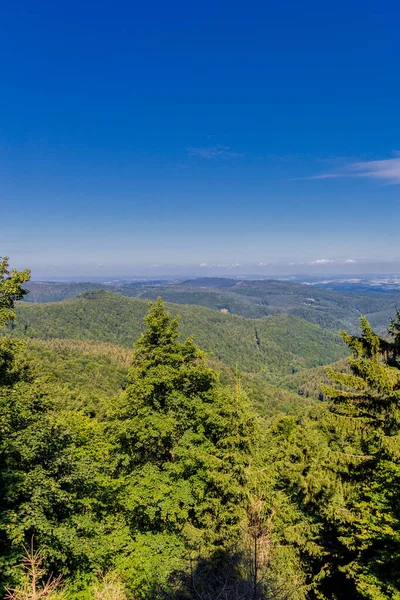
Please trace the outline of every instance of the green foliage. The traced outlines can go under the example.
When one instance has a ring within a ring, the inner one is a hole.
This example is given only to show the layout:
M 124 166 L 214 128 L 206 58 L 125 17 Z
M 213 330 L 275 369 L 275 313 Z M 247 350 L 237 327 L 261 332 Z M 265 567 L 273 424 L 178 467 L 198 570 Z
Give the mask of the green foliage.
M 337 416 L 345 419 L 356 429 L 362 429 L 365 436 L 365 448 L 368 453 L 375 453 L 380 448 L 390 448 L 390 438 L 400 433 L 400 373 L 398 361 L 398 340 L 394 333 L 394 342 L 389 342 L 378 337 L 373 331 L 367 320 L 364 317 L 361 321 L 362 336 L 352 336 L 343 332 L 342 337 L 352 351 L 353 355 L 349 360 L 351 373 L 339 373 L 331 369 L 327 369 L 332 381 L 341 386 L 340 390 L 325 387 L 326 394 L 331 398 L 333 403 L 332 410 Z M 396 331 L 397 322 L 392 322 L 391 331 Z
M 9 270 L 9 263 L 7 257 L 0 257 L 0 326 L 4 325 L 9 321 L 15 321 L 15 313 L 14 308 L 15 302 L 21 299 L 29 292 L 21 286 L 30 279 L 30 271 L 27 270 L 20 272 L 14 269 Z
M 261 373 L 265 379 L 275 382 L 283 375 L 302 369 L 332 362 L 346 355 L 346 350 L 336 335 L 297 317 L 278 315 L 252 320 L 234 315 L 224 314 L 203 307 L 167 305 L 172 315 L 181 314 L 181 337 L 185 338 L 196 331 L 196 341 L 203 350 L 212 353 L 214 358 L 235 368 L 237 363 L 243 373 Z M 129 347 L 143 330 L 142 322 L 147 310 L 147 303 L 141 300 L 125 298 L 108 292 L 89 292 L 82 297 L 51 304 L 21 304 L 18 308 L 18 321 L 13 331 L 14 335 L 36 338 L 68 338 L 106 342 Z
M 97 418 L 102 420 L 114 398 L 120 394 L 122 388 L 126 387 L 131 352 L 127 349 L 113 345 L 66 339 L 55 339 L 47 340 L 33 339 L 27 341 L 30 368 L 45 381 L 47 390 L 52 389 L 55 402 L 60 406 L 78 409 L 83 411 L 89 416 L 95 414 Z
M 354 354 L 350 360 L 351 374 L 338 373 L 330 370 L 330 377 L 341 389 L 326 388 L 326 393 L 332 400 L 331 410 L 341 427 L 347 431 L 347 437 L 352 436 L 354 449 L 360 456 L 360 462 L 352 477 L 356 494 L 352 505 L 353 519 L 351 526 L 346 532 L 345 546 L 350 550 L 357 553 L 344 568 L 354 580 L 358 591 L 370 598 L 400 598 L 400 571 L 399 567 L 400 549 L 400 505 L 398 501 L 400 489 L 400 365 L 398 359 L 399 312 L 389 329 L 393 341 L 383 340 L 376 335 L 365 317 L 361 321 L 362 336 L 358 337 L 343 333 L 343 338 Z
M 100 530 L 103 534 L 103 543 L 107 538 L 101 518 L 110 489 L 105 469 L 109 443 L 102 434 L 100 423 L 81 412 L 66 408 L 67 390 L 58 385 L 53 385 L 32 367 L 32 361 L 23 342 L 5 337 L 0 342 L 0 571 L 0 587 L 6 585 L 13 587 L 23 575 L 14 569 L 23 542 L 28 544 L 33 534 L 42 548 L 46 565 L 66 574 L 103 566 L 104 557 L 110 550 L 106 544 L 98 545 L 93 541 Z M 18 294 L 19 277 L 8 301 L 9 311 Z
M 351 517 L 348 505 L 353 493 L 352 485 L 342 484 L 338 472 L 338 463 L 345 454 L 346 449 L 342 444 L 341 437 L 325 408 L 320 406 L 299 417 L 287 417 L 279 419 L 271 428 L 269 435 L 271 439 L 270 453 L 267 458 L 269 464 L 274 464 L 276 487 L 278 495 L 282 500 L 287 521 L 286 526 L 281 529 L 283 542 L 297 549 L 300 557 L 301 570 L 305 574 L 308 585 L 308 597 L 318 599 L 341 599 L 358 597 L 352 581 L 347 581 L 341 570 L 343 559 L 343 545 L 339 530 L 342 526 L 346 526 Z M 351 469 L 349 463 L 347 473 Z
M 296 507 L 309 541 L 300 545 L 303 567 L 313 583 L 311 598 L 367 598 L 371 600 L 400 597 L 400 506 L 398 501 L 400 477 L 399 425 L 400 375 L 398 359 L 397 319 L 391 326 L 393 341 L 384 340 L 375 335 L 367 320 L 361 319 L 362 336 L 342 335 L 354 355 L 349 359 L 350 371 L 336 371 L 329 367 L 328 372 L 336 387 L 324 386 L 324 393 L 330 400 L 328 407 L 321 407 L 298 419 L 290 418 L 279 421 L 272 433 L 276 441 L 274 463 L 278 471 L 278 481 Z
M 61 403 L 79 408 L 89 414 L 94 411 L 99 418 L 103 418 L 108 406 L 126 385 L 131 357 L 131 353 L 128 349 L 111 344 L 67 339 L 53 339 L 43 340 L 35 338 L 26 340 L 30 366 L 46 380 L 48 386 L 62 386 L 63 390 Z M 313 399 L 299 393 L 296 386 L 290 385 L 292 375 L 289 380 L 284 379 L 282 385 L 288 388 L 292 387 L 292 391 L 273 385 L 266 381 L 261 373 L 240 373 L 243 388 L 251 401 L 261 415 L 269 417 L 279 414 L 296 414 L 303 411 L 305 407 L 313 404 Z M 225 386 L 234 386 L 238 374 L 236 369 L 207 356 L 207 364 L 218 373 L 220 382 Z M 300 372 L 305 379 L 308 370 Z M 56 399 L 60 395 L 58 391 L 55 395 Z
M 132 585 L 141 589 L 144 597 L 155 584 L 166 586 L 172 574 L 186 566 L 188 552 L 204 555 L 217 547 L 230 545 L 238 539 L 239 525 L 245 518 L 245 497 L 246 466 L 249 462 L 251 441 L 255 431 L 255 417 L 243 395 L 238 393 L 233 399 L 231 391 L 218 387 L 216 373 L 207 366 L 204 353 L 198 349 L 190 338 L 182 342 L 178 340 L 178 321 L 168 315 L 160 298 L 146 316 L 146 330 L 135 345 L 128 386 L 121 398 L 111 425 L 116 441 L 116 457 L 119 473 L 127 479 L 120 498 L 121 506 L 134 539 L 128 558 L 120 563 Z M 145 563 L 145 570 L 139 566 Z
M 26 299 L 31 302 L 52 302 L 74 297 L 90 290 L 105 290 L 131 297 L 153 300 L 160 296 L 166 301 L 173 303 L 204 306 L 218 311 L 226 310 L 230 313 L 253 319 L 275 314 L 292 314 L 325 328 L 336 331 L 343 327 L 353 332 L 357 332 L 360 315 L 365 314 L 373 325 L 381 330 L 386 326 L 398 303 L 398 294 L 369 291 L 347 293 L 322 289 L 318 287 L 283 281 L 265 280 L 261 281 L 235 280 L 212 278 L 205 278 L 181 282 L 137 283 L 126 285 L 113 285 L 90 283 L 37 283 L 33 282 L 29 284 L 30 293 Z
M 19 574 L 13 567 L 17 562 L 21 544 L 34 536 L 41 548 L 47 569 L 65 575 L 67 592 L 71 598 L 92 598 L 91 582 L 98 571 L 113 569 L 122 577 L 129 597 L 191 597 L 191 579 L 186 577 L 191 565 L 207 564 L 209 572 L 215 572 L 214 564 L 229 571 L 229 594 L 251 584 L 251 577 L 242 578 L 243 562 L 231 561 L 243 543 L 243 530 L 248 518 L 248 480 L 255 442 L 261 434 L 259 422 L 239 384 L 235 392 L 219 384 L 217 374 L 208 365 L 204 353 L 189 339 L 180 342 L 176 321 L 166 313 L 162 302 L 158 301 L 146 318 L 146 328 L 135 347 L 125 391 L 119 396 L 97 402 L 87 393 L 90 383 L 76 374 L 84 371 L 94 358 L 107 369 L 127 361 L 126 355 L 106 344 L 95 348 L 86 342 L 77 347 L 70 340 L 46 342 L 30 341 L 30 355 L 19 341 L 13 340 L 7 376 L 1 388 L 1 421 L 4 425 L 1 450 L 0 568 L 2 585 L 18 586 Z M 201 584 L 210 594 L 217 583 L 211 579 Z
M 110 551 L 106 543 L 108 529 L 102 518 L 112 488 L 106 470 L 109 443 L 102 434 L 100 425 L 96 421 L 77 411 L 54 409 L 56 403 L 51 390 L 39 380 L 35 381 L 21 381 L 7 389 L 0 388 L 1 421 L 5 424 L 0 451 L 1 457 L 1 512 L 0 517 L 1 571 L 6 583 L 13 575 L 13 565 L 22 543 L 27 541 L 34 533 L 38 544 L 43 546 L 47 565 L 67 575 L 72 572 L 103 567 L 105 556 Z M 102 546 L 95 540 L 101 531 L 103 538 Z
M 139 600 L 190 600 L 195 598 L 301 600 L 400 599 L 400 312 L 390 324 L 389 339 L 377 337 L 367 319 L 361 320 L 361 335 L 341 334 L 352 354 L 346 366 L 342 360 L 327 369 L 330 380 L 321 365 L 343 357 L 347 352 L 334 335 L 293 315 L 274 315 L 251 319 L 194 306 L 165 305 L 159 298 L 148 311 L 144 301 L 90 289 L 83 297 L 47 305 L 27 304 L 18 306 L 19 323 L 2 329 L 11 335 L 0 340 L 0 585 L 23 589 L 24 575 L 17 568 L 22 543 L 28 544 L 34 534 L 46 571 L 64 575 L 67 600 Z M 166 288 L 171 296 L 205 302 L 233 302 L 234 310 L 259 304 L 266 313 L 281 310 L 281 294 L 291 289 L 294 296 L 290 311 L 310 310 L 315 320 L 319 304 L 322 323 L 330 297 L 291 288 L 277 282 L 215 281 L 210 291 L 206 281 Z M 8 271 L 8 263 L 3 261 L 0 295 L 3 321 L 13 319 L 14 303 L 23 296 L 27 272 Z M 131 294 L 149 293 L 149 286 L 131 286 Z M 133 354 L 127 349 L 136 337 Z M 189 336 L 194 331 L 200 347 Z
M 304 369 L 285 377 L 281 381 L 281 385 L 285 388 L 298 395 L 305 398 L 312 398 L 320 400 L 324 400 L 326 399 L 322 389 L 322 385 L 328 385 L 332 382 L 327 370 L 326 366 L 321 366 L 308 369 Z M 330 365 L 331 369 L 341 372 L 350 372 L 350 367 L 347 359 L 342 359 Z

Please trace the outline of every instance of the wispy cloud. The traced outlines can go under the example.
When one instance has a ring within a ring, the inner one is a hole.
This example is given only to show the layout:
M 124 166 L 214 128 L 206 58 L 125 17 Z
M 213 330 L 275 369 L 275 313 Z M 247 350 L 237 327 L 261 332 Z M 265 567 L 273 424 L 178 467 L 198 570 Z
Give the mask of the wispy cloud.
M 396 158 L 372 161 L 357 162 L 350 164 L 335 172 L 320 174 L 304 178 L 313 180 L 324 179 L 350 177 L 361 177 L 379 180 L 391 184 L 400 184 L 400 157 Z
M 324 259 L 317 259 L 313 261 L 310 261 L 306 264 L 315 265 L 322 265 L 336 262 L 332 259 L 328 259 L 322 258 Z
M 221 145 L 215 145 L 217 146 L 197 147 L 189 147 L 187 150 L 190 156 L 197 156 L 206 159 L 222 158 L 224 159 L 239 158 L 243 157 L 243 154 L 236 152 L 232 151 L 230 147 Z
M 340 264 L 356 264 L 357 261 L 353 259 L 334 259 L 321 258 L 317 259 L 304 262 L 291 262 L 286 265 L 290 266 L 296 265 L 298 266 L 305 265 L 311 265 L 315 266 L 333 264 L 339 265 Z

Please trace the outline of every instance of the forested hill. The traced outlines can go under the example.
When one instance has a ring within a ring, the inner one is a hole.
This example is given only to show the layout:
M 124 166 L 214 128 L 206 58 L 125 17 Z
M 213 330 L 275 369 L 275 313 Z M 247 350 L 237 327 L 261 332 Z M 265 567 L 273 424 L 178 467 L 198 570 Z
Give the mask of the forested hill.
M 160 295 L 165 301 L 181 304 L 198 305 L 255 319 L 274 314 L 291 314 L 336 332 L 340 329 L 357 332 L 361 315 L 366 315 L 373 326 L 383 332 L 400 301 L 400 293 L 380 293 L 375 291 L 353 292 L 339 292 L 291 282 L 267 280 L 259 281 L 244 281 L 219 278 L 201 278 L 203 279 L 166 283 L 138 283 L 119 285 L 92 283 L 29 283 L 30 294 L 24 299 L 31 302 L 47 302 L 58 301 L 77 296 L 87 291 L 103 289 L 126 296 L 153 300 Z
M 279 377 L 298 370 L 332 362 L 345 356 L 347 351 L 337 335 L 292 315 L 274 315 L 258 319 L 247 319 L 243 317 L 219 312 L 198 306 L 166 304 L 172 315 L 181 314 L 181 334 L 183 338 L 195 333 L 196 342 L 205 350 L 212 353 L 215 358 L 231 366 L 238 365 L 241 370 L 247 372 L 262 373 L 267 377 Z M 129 298 L 103 291 L 90 291 L 79 297 L 56 303 L 38 304 L 19 304 L 18 317 L 13 330 L 14 336 L 36 338 L 69 338 L 107 342 L 130 347 L 142 330 L 144 316 L 148 309 L 148 303 L 143 300 Z
M 87 291 L 80 297 L 46 304 L 20 303 L 29 272 L 10 270 L 6 258 L 0 264 L 0 598 L 20 599 L 111 600 L 239 600 L 247 597 L 256 600 L 397 600 L 400 593 L 399 555 L 400 310 L 389 323 L 386 339 L 376 336 L 366 318 L 361 320 L 361 337 L 343 333 L 343 346 L 336 334 L 293 315 L 276 314 L 253 319 L 194 305 L 153 303 L 104 291 Z M 353 353 L 351 361 L 342 360 L 346 350 Z M 340 359 L 326 369 L 317 365 Z M 27 553 L 21 564 L 21 544 Z M 197 344 L 211 353 L 208 358 Z

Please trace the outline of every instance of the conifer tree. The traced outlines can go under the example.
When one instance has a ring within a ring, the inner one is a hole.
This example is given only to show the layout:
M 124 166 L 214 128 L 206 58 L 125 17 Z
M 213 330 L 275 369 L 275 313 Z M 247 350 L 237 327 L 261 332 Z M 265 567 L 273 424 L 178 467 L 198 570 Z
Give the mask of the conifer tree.
M 379 600 L 400 598 L 400 418 L 400 374 L 397 348 L 400 322 L 398 314 L 390 325 L 390 339 L 381 338 L 375 334 L 366 319 L 361 320 L 362 335 L 356 337 L 342 332 L 343 339 L 352 351 L 349 361 L 350 371 L 342 372 L 327 368 L 334 385 L 322 387 L 327 401 L 297 417 L 281 418 L 271 432 L 275 450 L 278 483 L 297 514 L 296 538 L 290 528 L 291 542 L 298 551 L 304 573 L 309 583 L 308 597 L 323 600 Z
M 15 302 L 22 299 L 29 291 L 22 287 L 30 278 L 30 270 L 18 271 L 14 269 L 10 270 L 9 267 L 9 259 L 6 257 L 0 257 L 0 326 L 4 325 L 9 321 L 15 320 L 15 312 L 14 310 Z
M 15 320 L 15 302 L 21 299 L 29 292 L 21 286 L 30 279 L 30 270 L 19 271 L 9 268 L 9 261 L 7 257 L 0 257 L 0 328 Z M 11 340 L 8 336 L 3 335 L 0 339 L 0 386 L 13 383 L 22 377 L 22 373 L 23 369 L 21 359 L 24 353 L 24 344 L 15 340 Z
M 392 341 L 387 341 L 380 338 L 375 334 L 367 320 L 362 317 L 361 322 L 362 335 L 358 337 L 343 332 L 342 337 L 351 350 L 353 355 L 349 360 L 351 370 L 350 374 L 339 373 L 329 368 L 328 372 L 333 382 L 340 385 L 342 389 L 334 389 L 326 388 L 326 392 L 332 401 L 331 411 L 339 416 L 345 417 L 352 427 L 362 429 L 366 450 L 370 451 L 375 455 L 383 451 L 392 437 L 397 435 L 400 431 L 400 372 L 397 362 L 397 348 L 400 336 L 395 332 L 400 323 L 399 319 L 392 321 L 389 331 L 392 337 Z M 374 447 L 371 446 L 372 438 L 376 438 Z
M 125 481 L 120 500 L 133 541 L 124 567 L 133 587 L 146 596 L 152 584 L 168 585 L 174 572 L 189 569 L 190 561 L 230 549 L 240 538 L 240 526 L 246 516 L 244 499 L 245 495 L 246 471 L 251 456 L 251 440 L 254 430 L 254 416 L 243 393 L 236 395 L 218 385 L 216 373 L 207 366 L 204 353 L 198 349 L 191 338 L 181 342 L 178 337 L 178 318 L 172 319 L 165 309 L 162 300 L 158 298 L 145 319 L 146 329 L 134 348 L 128 387 L 122 397 L 118 411 L 117 448 L 118 469 Z
M 338 556 L 341 570 L 353 582 L 360 597 L 376 600 L 400 597 L 400 372 L 398 358 L 400 320 L 398 313 L 388 330 L 392 339 L 388 341 L 377 336 L 366 319 L 361 319 L 362 336 L 352 336 L 343 332 L 342 337 L 352 351 L 350 361 L 351 373 L 346 374 L 328 370 L 332 380 L 338 387 L 323 390 L 331 400 L 330 409 L 335 419 L 334 424 L 342 433 L 348 447 L 347 451 L 338 454 L 338 471 L 343 486 L 350 487 L 346 503 L 347 518 L 332 520 L 336 530 L 335 535 L 342 545 L 342 552 Z

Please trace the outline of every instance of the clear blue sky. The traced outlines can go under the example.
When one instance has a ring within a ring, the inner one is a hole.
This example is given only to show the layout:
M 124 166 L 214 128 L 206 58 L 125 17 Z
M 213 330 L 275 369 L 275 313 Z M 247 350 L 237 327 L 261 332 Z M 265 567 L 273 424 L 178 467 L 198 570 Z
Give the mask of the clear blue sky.
M 398 1 L 267 1 L 137 2 L 116 0 L 104 2 L 3 0 L 0 11 L 1 76 L 0 81 L 0 254 L 9 254 L 16 266 L 31 266 L 36 276 L 70 273 L 125 273 L 190 265 L 229 265 L 238 263 L 243 271 L 261 263 L 295 263 L 344 266 L 380 261 L 399 261 L 400 165 L 400 5 Z

